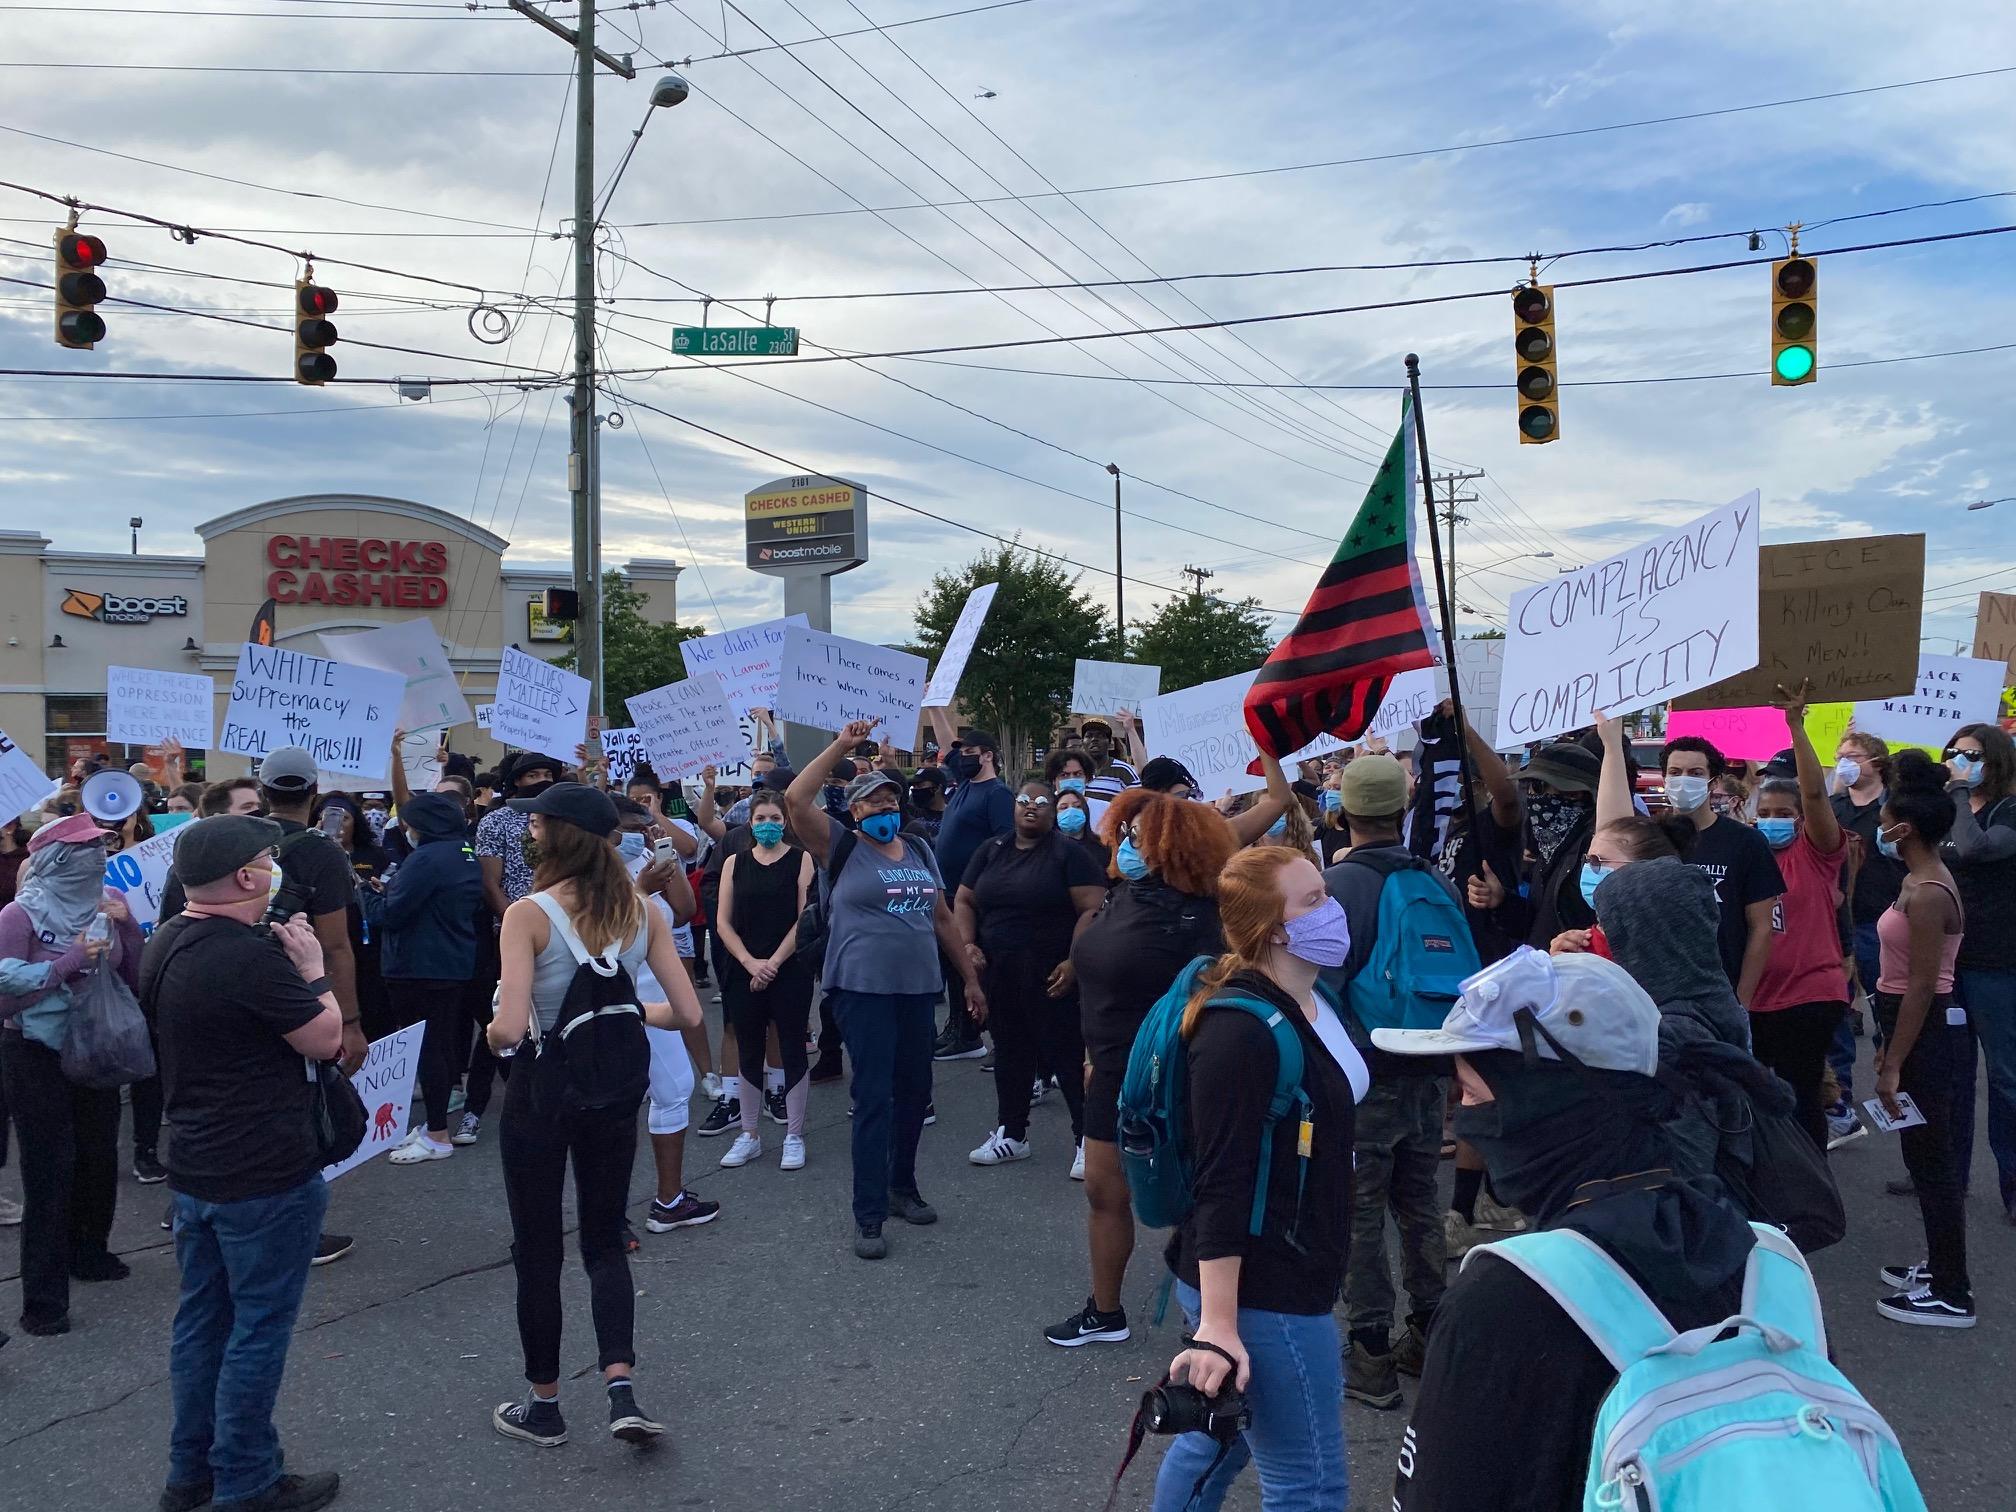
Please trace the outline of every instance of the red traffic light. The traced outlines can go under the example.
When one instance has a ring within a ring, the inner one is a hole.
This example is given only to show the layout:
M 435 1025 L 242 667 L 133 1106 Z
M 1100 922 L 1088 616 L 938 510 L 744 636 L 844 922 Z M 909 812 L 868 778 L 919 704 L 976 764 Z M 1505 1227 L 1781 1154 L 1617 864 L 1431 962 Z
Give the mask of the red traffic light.
M 65 264 L 79 268 L 91 268 L 103 264 L 107 257 L 107 250 L 103 241 L 97 237 L 73 232 L 63 235 L 58 244 L 59 257 Z
M 338 295 L 330 288 L 306 283 L 299 288 L 299 306 L 301 313 L 314 316 L 325 316 L 335 312 L 339 304 Z
M 580 619 L 580 597 L 578 592 L 572 589 L 549 588 L 544 591 L 543 613 L 546 619 L 556 622 L 574 622 Z

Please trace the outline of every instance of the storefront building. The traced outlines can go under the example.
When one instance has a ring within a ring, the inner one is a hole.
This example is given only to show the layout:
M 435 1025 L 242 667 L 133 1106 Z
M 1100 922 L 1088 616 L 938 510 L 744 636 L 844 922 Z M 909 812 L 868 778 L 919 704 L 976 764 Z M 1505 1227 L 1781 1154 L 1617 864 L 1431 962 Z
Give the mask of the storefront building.
M 572 584 L 566 565 L 506 565 L 508 541 L 446 510 L 409 500 L 327 493 L 272 500 L 236 510 L 197 526 L 200 555 L 79 553 L 56 550 L 39 529 L 0 529 L 0 726 L 56 776 L 80 756 L 102 752 L 121 765 L 146 758 L 144 748 L 109 745 L 105 736 L 106 668 L 117 665 L 210 675 L 216 683 L 215 714 L 222 716 L 240 649 L 267 599 L 275 601 L 274 643 L 321 655 L 321 633 L 345 634 L 418 618 L 431 622 L 472 706 L 493 697 L 502 646 L 557 660 L 569 651 L 567 630 L 543 620 L 543 592 Z M 679 563 L 662 559 L 633 559 L 621 568 L 654 623 L 674 621 Z M 503 752 L 486 734 L 467 724 L 449 733 L 452 745 L 486 766 Z M 221 755 L 208 761 L 192 750 L 192 763 L 211 781 L 248 770 L 245 758 Z

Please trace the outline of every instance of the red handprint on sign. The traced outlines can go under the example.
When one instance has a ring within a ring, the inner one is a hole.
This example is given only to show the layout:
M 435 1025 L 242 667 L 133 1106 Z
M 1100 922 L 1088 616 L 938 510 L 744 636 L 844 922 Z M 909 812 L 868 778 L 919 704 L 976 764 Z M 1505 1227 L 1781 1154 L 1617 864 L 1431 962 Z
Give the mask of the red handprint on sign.
M 388 1102 L 380 1106 L 376 1112 L 373 1122 L 373 1140 L 388 1136 L 394 1132 L 395 1122 L 393 1105 Z

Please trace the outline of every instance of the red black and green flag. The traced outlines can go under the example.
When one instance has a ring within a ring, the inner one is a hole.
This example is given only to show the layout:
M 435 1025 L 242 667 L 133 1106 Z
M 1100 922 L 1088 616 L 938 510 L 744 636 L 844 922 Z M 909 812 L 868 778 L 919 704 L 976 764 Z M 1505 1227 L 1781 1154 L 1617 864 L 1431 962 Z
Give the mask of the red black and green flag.
M 1363 734 L 1396 674 L 1436 664 L 1422 583 L 1414 555 L 1417 471 L 1410 402 L 1403 397 L 1401 423 L 1357 513 L 1291 633 L 1275 647 L 1246 694 L 1244 709 L 1249 730 L 1261 750 L 1283 760 L 1326 733 L 1350 741 Z

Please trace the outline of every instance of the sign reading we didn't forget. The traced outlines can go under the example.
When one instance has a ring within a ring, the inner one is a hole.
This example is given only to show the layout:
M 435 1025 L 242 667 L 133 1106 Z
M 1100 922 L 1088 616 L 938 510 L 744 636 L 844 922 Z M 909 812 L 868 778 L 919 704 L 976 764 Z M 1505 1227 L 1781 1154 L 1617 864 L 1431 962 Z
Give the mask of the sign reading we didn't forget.
M 1597 711 L 1620 715 L 1650 706 L 1748 669 L 1758 663 L 1759 496 L 1755 491 L 1683 528 L 1514 595 L 1508 612 L 1498 725 L 1500 747 L 1541 740 L 1589 725 Z

